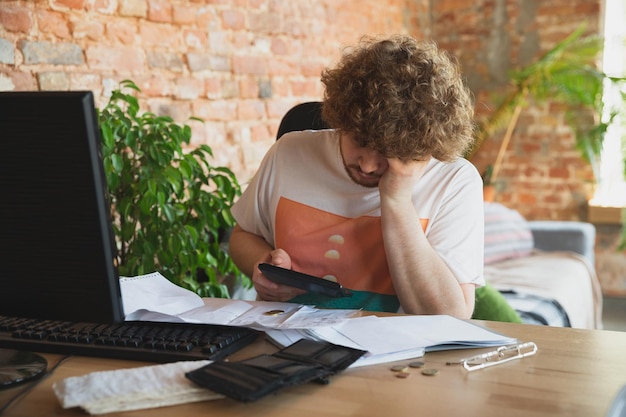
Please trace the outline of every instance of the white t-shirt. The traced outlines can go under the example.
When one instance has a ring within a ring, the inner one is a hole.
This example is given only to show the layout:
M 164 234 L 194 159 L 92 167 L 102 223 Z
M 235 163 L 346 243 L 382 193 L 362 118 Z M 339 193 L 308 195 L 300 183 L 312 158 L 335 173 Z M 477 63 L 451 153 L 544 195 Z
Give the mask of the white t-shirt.
M 232 213 L 243 230 L 262 236 L 272 247 L 285 249 L 291 256 L 293 269 L 334 280 L 353 290 L 395 297 L 382 242 L 382 231 L 380 225 L 380 198 L 378 188 L 369 188 L 356 184 L 348 175 L 343 164 L 339 146 L 339 135 L 333 130 L 290 132 L 275 143 L 265 156 L 257 173 L 233 208 Z M 413 200 L 428 241 L 461 283 L 484 285 L 483 264 L 484 215 L 481 178 L 474 166 L 466 160 L 459 159 L 451 164 L 432 159 L 414 189 Z

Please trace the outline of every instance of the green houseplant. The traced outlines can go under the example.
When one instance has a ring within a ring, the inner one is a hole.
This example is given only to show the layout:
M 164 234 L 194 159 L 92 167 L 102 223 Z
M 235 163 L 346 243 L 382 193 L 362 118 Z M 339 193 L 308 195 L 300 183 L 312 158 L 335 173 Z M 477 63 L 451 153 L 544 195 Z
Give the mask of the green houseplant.
M 191 127 L 177 124 L 169 117 L 140 111 L 138 99 L 129 92 L 141 92 L 131 80 L 125 80 L 113 92 L 106 106 L 97 110 L 103 143 L 103 159 L 111 206 L 113 228 L 118 248 L 120 275 L 133 276 L 158 271 L 173 282 L 202 296 L 230 297 L 224 278 L 229 277 L 241 280 L 249 287 L 249 282 L 233 263 L 221 242 L 234 223 L 230 210 L 234 200 L 241 192 L 240 186 L 233 172 L 227 168 L 212 166 L 209 161 L 213 151 L 207 144 L 185 151 L 191 140 Z
M 581 26 L 530 65 L 512 73 L 506 92 L 495 110 L 478 122 L 475 145 L 466 156 L 470 157 L 479 151 L 480 147 L 485 140 L 503 130 L 505 131 L 496 159 L 490 166 L 489 180 L 493 182 L 497 180 L 501 164 L 522 109 L 529 104 L 531 99 L 539 103 L 548 101 L 561 105 L 565 112 L 566 120 L 575 133 L 576 146 L 584 160 L 590 163 L 597 179 L 598 175 L 598 163 L 605 132 L 617 113 L 611 109 L 605 115 L 602 95 L 605 82 L 620 83 L 625 79 L 611 77 L 597 68 L 597 61 L 603 49 L 603 40 L 601 36 L 584 34 L 585 24 Z

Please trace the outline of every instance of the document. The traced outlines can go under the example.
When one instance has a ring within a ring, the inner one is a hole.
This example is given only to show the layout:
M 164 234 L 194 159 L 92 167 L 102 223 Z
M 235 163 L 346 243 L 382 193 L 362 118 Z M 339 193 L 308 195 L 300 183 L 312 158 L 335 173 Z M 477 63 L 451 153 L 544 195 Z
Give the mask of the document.
M 193 292 L 176 285 L 160 274 L 157 272 L 135 277 L 121 277 L 120 285 L 126 320 L 202 323 L 243 326 L 263 331 L 269 329 L 304 329 L 322 326 L 329 326 L 340 323 L 359 314 L 359 310 L 323 310 L 308 306 L 290 303 L 236 300 L 217 298 L 202 298 Z
M 507 345 L 517 343 L 517 339 L 504 336 L 467 321 L 444 315 L 409 315 L 388 317 L 368 316 L 353 318 L 337 325 L 290 331 L 270 330 L 266 331 L 270 339 L 280 347 L 286 346 L 302 338 L 309 338 L 315 340 L 324 340 L 350 347 L 365 349 L 369 352 L 354 363 L 354 367 L 407 359 L 423 356 L 425 352 L 449 349 L 488 347 Z
M 120 287 L 124 312 L 128 315 L 139 310 L 144 310 L 153 311 L 165 314 L 176 315 L 197 307 L 203 306 L 202 298 L 196 294 L 186 289 L 176 285 L 157 272 L 133 277 L 120 277 Z
M 427 352 L 436 350 L 502 346 L 517 343 L 517 339 L 502 335 L 467 321 L 444 315 L 402 315 L 381 317 L 372 315 L 362 316 L 360 310 L 318 309 L 311 306 L 288 303 L 236 300 L 213 298 L 202 298 L 190 291 L 177 286 L 158 273 L 154 273 L 131 278 L 122 278 L 120 282 L 124 307 L 127 320 L 176 321 L 200 323 L 234 325 L 254 328 L 265 332 L 269 340 L 280 347 L 288 346 L 303 338 L 322 340 L 336 344 L 364 350 L 368 352 L 350 367 L 355 367 L 421 357 Z

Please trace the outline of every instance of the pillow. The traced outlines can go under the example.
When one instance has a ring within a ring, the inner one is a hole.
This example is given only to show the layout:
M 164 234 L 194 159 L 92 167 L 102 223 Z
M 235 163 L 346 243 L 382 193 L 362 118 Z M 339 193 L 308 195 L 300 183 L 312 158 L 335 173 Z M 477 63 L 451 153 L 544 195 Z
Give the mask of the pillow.
M 527 222 L 520 213 L 515 210 L 506 207 L 498 203 L 485 202 L 485 222 L 484 261 L 485 265 L 508 259 L 524 257 L 530 254 L 534 246 L 533 236 Z
M 496 321 L 503 322 L 522 323 L 522 320 L 518 313 L 514 310 L 503 295 L 495 288 L 489 284 L 484 285 L 486 286 L 476 288 L 475 308 L 471 319 Z

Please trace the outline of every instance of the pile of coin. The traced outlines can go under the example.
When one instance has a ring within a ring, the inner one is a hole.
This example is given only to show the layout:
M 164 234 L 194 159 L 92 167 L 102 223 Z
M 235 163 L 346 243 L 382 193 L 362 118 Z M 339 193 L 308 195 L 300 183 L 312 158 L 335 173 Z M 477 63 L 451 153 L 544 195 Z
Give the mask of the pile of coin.
M 439 370 L 434 368 L 425 368 L 424 369 L 425 363 L 421 361 L 415 361 L 410 363 L 407 365 L 395 365 L 390 368 L 392 371 L 396 373 L 396 377 L 401 378 L 406 378 L 410 375 L 409 368 L 424 368 L 421 372 L 424 376 L 435 376 L 439 374 Z

